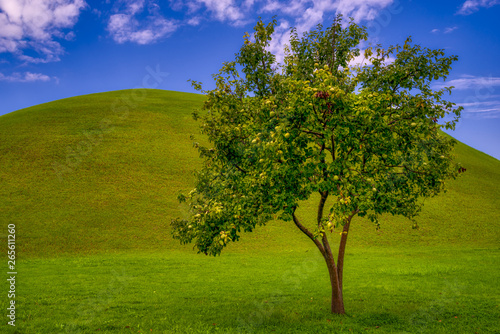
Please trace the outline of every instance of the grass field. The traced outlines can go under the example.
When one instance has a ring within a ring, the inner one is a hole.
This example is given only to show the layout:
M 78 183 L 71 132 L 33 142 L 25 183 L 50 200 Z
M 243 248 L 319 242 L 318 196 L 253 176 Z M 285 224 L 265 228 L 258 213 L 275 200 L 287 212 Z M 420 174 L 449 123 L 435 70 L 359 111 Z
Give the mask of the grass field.
M 500 250 L 483 249 L 467 250 L 446 249 L 388 250 L 366 250 L 353 247 L 348 254 L 345 295 L 348 314 L 342 317 L 329 314 L 329 281 L 324 264 L 316 252 L 267 253 L 261 252 L 245 255 L 231 253 L 214 259 L 182 252 L 102 255 L 81 257 L 24 260 L 19 268 L 19 333 L 139 333 L 239 333 L 328 333 L 500 333 L 499 286 L 493 282 L 498 281 L 497 270 L 500 259 Z
M 231 244 L 221 257 L 211 258 L 196 254 L 189 246 L 181 246 L 170 237 L 169 219 L 185 214 L 185 208 L 176 202 L 176 193 L 190 189 L 193 183 L 192 171 L 200 165 L 196 150 L 192 148 L 191 133 L 203 141 L 190 114 L 204 100 L 201 95 L 153 90 L 127 90 L 69 98 L 17 111 L 0 117 L 0 236 L 6 250 L 7 224 L 16 224 L 17 275 L 16 286 L 16 328 L 0 323 L 0 332 L 13 333 L 205 333 L 209 332 L 304 333 L 356 332 L 405 333 L 500 333 L 500 161 L 460 143 L 456 147 L 456 157 L 468 170 L 463 176 L 450 182 L 448 193 L 427 200 L 418 221 L 421 229 L 413 230 L 409 221 L 396 217 L 383 217 L 379 231 L 370 223 L 360 219 L 353 222 L 347 248 L 345 289 L 346 317 L 333 316 L 328 312 L 330 291 L 327 270 L 313 244 L 288 222 L 274 222 L 243 237 L 239 243 Z M 314 200 L 301 205 L 299 215 L 312 222 L 316 205 Z M 7 309 L 7 281 L 2 278 L 0 308 Z

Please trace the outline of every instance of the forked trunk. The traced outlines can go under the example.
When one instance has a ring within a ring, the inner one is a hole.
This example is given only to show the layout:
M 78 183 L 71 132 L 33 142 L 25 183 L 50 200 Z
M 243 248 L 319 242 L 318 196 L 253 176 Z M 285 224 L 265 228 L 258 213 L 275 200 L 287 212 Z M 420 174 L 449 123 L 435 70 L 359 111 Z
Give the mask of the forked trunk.
M 356 211 L 349 216 L 345 225 L 344 225 L 338 251 L 337 265 L 336 265 L 326 234 L 323 234 L 321 241 L 317 238 L 304 226 L 300 223 L 295 213 L 292 214 L 293 220 L 296 226 L 313 241 L 323 256 L 327 265 L 329 274 L 332 291 L 331 310 L 332 313 L 341 314 L 345 314 L 343 298 L 343 272 L 345 248 L 350 224 L 352 217 L 358 212 Z M 318 212 L 318 222 L 321 219 L 324 202 L 326 201 L 327 193 L 323 193 L 322 196 Z

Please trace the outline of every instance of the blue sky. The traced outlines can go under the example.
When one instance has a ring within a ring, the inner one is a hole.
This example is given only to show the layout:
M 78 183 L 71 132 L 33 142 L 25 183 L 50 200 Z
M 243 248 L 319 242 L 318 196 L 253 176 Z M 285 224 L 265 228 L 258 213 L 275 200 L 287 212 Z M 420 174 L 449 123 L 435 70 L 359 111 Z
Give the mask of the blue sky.
M 268 21 L 275 14 L 279 23 L 270 49 L 278 53 L 287 40 L 289 28 L 295 26 L 300 31 L 309 30 L 319 23 L 330 24 L 337 13 L 354 17 L 357 22 L 366 26 L 370 35 L 369 42 L 383 45 L 402 44 L 410 34 L 414 43 L 431 48 L 443 48 L 447 54 L 460 56 L 445 84 L 457 87 L 448 99 L 465 107 L 461 120 L 452 135 L 469 145 L 500 159 L 500 23 L 500 0 L 420 1 L 388 0 L 239 0 L 130 0 L 112 1 L 84 0 L 0 0 L 0 115 L 30 106 L 72 96 L 106 91 L 141 87 L 193 92 L 188 79 L 202 81 L 209 89 L 212 84 L 211 74 L 218 72 L 223 61 L 232 60 L 243 41 L 243 33 L 251 31 L 259 16 Z

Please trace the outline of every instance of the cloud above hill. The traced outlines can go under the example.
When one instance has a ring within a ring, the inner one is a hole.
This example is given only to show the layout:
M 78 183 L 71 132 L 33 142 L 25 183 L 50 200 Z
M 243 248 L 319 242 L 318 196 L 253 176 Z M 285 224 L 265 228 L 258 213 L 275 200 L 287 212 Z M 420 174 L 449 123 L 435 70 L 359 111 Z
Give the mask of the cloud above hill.
M 27 82 L 46 81 L 50 81 L 51 79 L 52 78 L 44 74 L 38 73 L 27 72 L 21 73 L 16 72 L 10 75 L 5 75 L 2 73 L 0 73 L 0 81 L 19 82 Z
M 150 1 L 146 4 L 146 0 L 127 0 L 125 1 L 119 1 L 117 6 L 113 9 L 113 13 L 108 20 L 107 29 L 115 42 L 119 43 L 132 42 L 143 45 L 153 43 L 175 31 L 179 26 L 174 20 L 170 20 L 166 18 L 161 14 L 159 5 L 155 1 Z
M 54 61 L 58 61 L 64 52 L 58 40 L 72 38 L 72 32 L 66 31 L 73 27 L 77 21 L 81 11 L 86 5 L 83 0 L 19 0 L 15 1 L 5 0 L 0 0 L 0 53 L 6 52 L 15 54 L 18 58 L 27 63 L 44 63 Z M 26 55 L 25 50 L 33 51 L 36 54 Z
M 464 107 L 464 111 L 467 117 L 492 118 L 500 118 L 500 95 L 498 95 L 500 84 L 500 77 L 486 76 L 462 75 L 458 78 L 443 82 L 434 84 L 433 88 L 438 89 L 453 86 L 455 90 L 465 91 L 467 94 L 462 94 L 463 98 L 463 101 L 457 104 Z
M 460 78 L 449 80 L 441 83 L 435 84 L 435 88 L 440 88 L 454 86 L 455 89 L 461 90 L 474 89 L 479 90 L 481 89 L 492 90 L 496 87 L 500 86 L 500 77 L 495 77 L 491 76 L 485 77 L 481 77 L 470 75 L 461 75 Z

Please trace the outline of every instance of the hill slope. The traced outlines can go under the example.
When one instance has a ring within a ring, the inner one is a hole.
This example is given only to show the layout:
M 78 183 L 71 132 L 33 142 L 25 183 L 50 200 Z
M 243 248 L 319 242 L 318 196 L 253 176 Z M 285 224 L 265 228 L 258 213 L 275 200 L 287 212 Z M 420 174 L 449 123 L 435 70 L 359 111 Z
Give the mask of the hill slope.
M 198 125 L 191 118 L 191 111 L 200 106 L 203 100 L 202 95 L 155 90 L 125 90 L 69 98 L 20 110 L 0 117 L 0 222 L 3 227 L 10 223 L 16 224 L 21 257 L 57 256 L 63 254 L 84 254 L 133 250 L 160 251 L 178 249 L 190 250 L 190 246 L 182 247 L 169 236 L 169 219 L 183 214 L 184 208 L 177 203 L 176 196 L 179 191 L 189 189 L 194 182 L 192 171 L 200 165 L 197 152 L 192 146 L 191 134 L 199 134 Z M 426 205 L 419 219 L 420 230 L 412 230 L 408 221 L 395 217 L 383 217 L 382 230 L 377 231 L 367 222 L 359 220 L 353 227 L 349 243 L 365 247 L 420 244 L 431 246 L 500 247 L 500 161 L 460 143 L 456 150 L 457 157 L 467 169 L 463 177 L 451 182 L 448 193 L 426 201 Z M 230 247 L 230 251 L 258 250 L 264 247 L 281 251 L 297 248 L 312 248 L 312 244 L 292 226 L 282 222 L 274 222 L 268 226 L 242 238 L 241 242 Z M 313 217 L 316 203 L 304 203 L 301 209 L 303 215 Z

